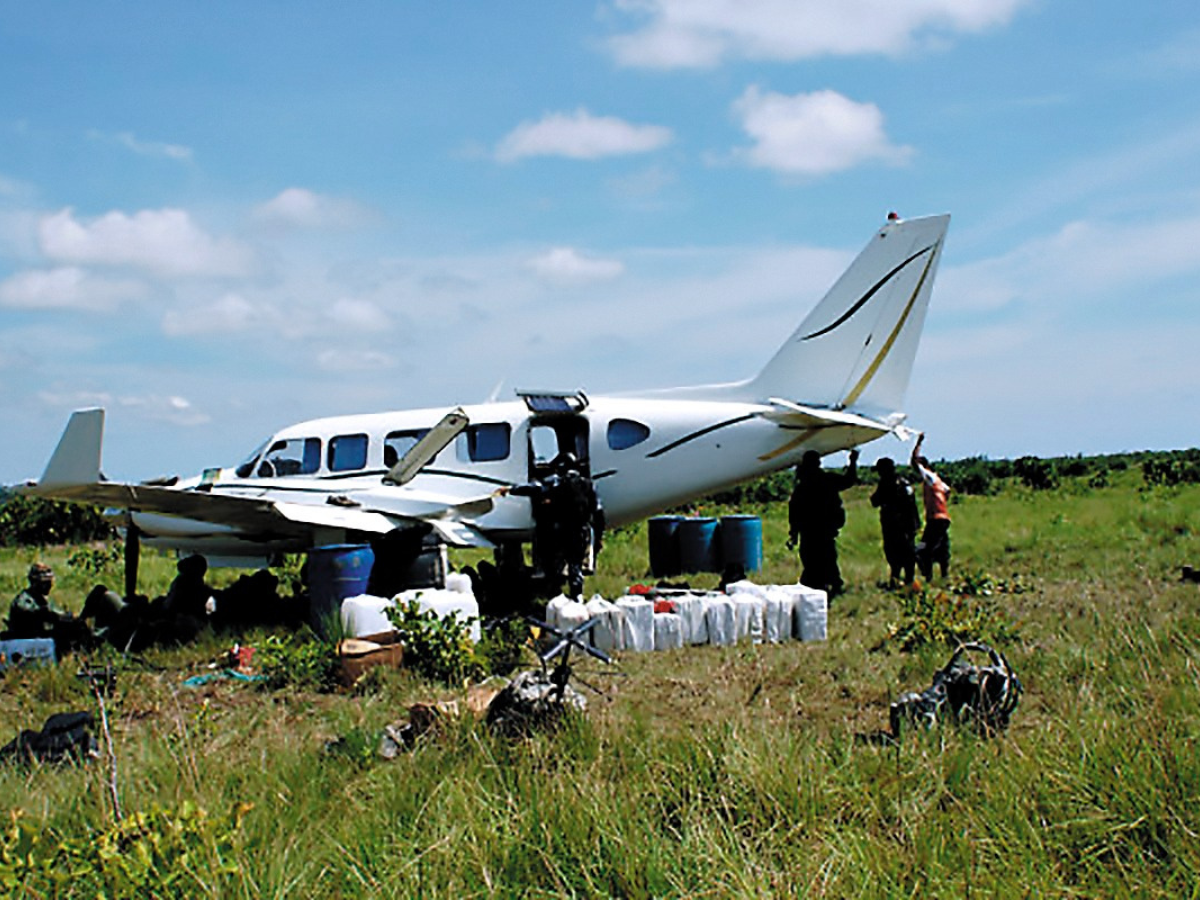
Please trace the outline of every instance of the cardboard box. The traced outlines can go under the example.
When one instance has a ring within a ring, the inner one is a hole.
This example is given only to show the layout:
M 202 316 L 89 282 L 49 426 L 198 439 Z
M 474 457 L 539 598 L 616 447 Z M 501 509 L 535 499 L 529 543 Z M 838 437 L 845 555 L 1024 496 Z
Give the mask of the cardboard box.
M 397 632 L 388 632 L 361 638 L 344 639 L 338 646 L 342 669 L 342 683 L 349 688 L 369 669 L 380 665 L 398 669 L 403 663 L 403 645 L 399 642 Z

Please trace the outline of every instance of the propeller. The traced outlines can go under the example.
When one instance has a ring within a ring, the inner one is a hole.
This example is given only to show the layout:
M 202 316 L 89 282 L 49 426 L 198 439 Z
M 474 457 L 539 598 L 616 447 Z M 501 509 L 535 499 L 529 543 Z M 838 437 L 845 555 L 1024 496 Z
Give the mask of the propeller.
M 600 616 L 594 616 L 572 629 L 564 631 L 533 617 L 526 617 L 526 621 L 558 639 L 557 643 L 538 656 L 544 666 L 552 660 L 561 655 L 561 659 L 550 674 L 550 680 L 556 687 L 556 699 L 561 702 L 572 671 L 569 663 L 570 653 L 574 647 L 607 664 L 612 664 L 612 659 L 602 651 L 590 645 L 584 638 L 600 620 Z

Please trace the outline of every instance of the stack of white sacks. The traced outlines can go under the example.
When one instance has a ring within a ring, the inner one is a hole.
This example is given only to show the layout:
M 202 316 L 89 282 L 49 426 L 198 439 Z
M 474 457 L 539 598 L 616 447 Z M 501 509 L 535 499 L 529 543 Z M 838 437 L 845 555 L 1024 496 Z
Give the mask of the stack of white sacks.
M 599 620 L 590 633 L 592 645 L 605 652 L 665 650 L 700 644 L 731 645 L 743 640 L 774 643 L 790 640 L 823 641 L 827 634 L 827 593 L 800 585 L 759 585 L 746 580 L 730 584 L 725 592 L 696 593 L 685 591 L 658 593 L 654 599 L 670 601 L 674 612 L 654 612 L 654 601 L 643 596 L 627 595 L 611 602 L 597 595 L 584 604 L 560 595 L 547 605 L 547 623 L 561 631 L 568 631 L 597 616 Z M 346 635 L 360 638 L 393 630 L 386 611 L 400 603 L 415 601 L 421 608 L 434 610 L 439 616 L 458 616 L 470 622 L 471 639 L 480 639 L 479 611 L 468 576 L 454 573 L 447 575 L 445 589 L 414 589 L 389 598 L 364 595 L 344 599 L 341 609 L 342 624 Z
M 561 631 L 568 631 L 597 616 L 599 620 L 591 630 L 591 643 L 603 652 L 662 650 L 700 644 L 729 645 L 748 639 L 756 643 L 792 640 L 825 641 L 827 634 L 827 593 L 800 585 L 759 585 L 745 580 L 728 585 L 726 593 L 669 592 L 657 594 L 655 599 L 671 601 L 674 612 L 654 612 L 654 602 L 642 596 L 627 595 L 611 602 L 597 595 L 584 604 L 560 595 L 547 605 L 547 623 Z
M 441 617 L 456 616 L 470 623 L 470 638 L 477 642 L 481 635 L 478 603 L 475 599 L 469 577 L 460 573 L 447 574 L 444 589 L 430 588 L 407 590 L 390 598 L 362 595 L 345 599 L 341 607 L 341 619 L 345 634 L 354 637 L 362 637 L 390 632 L 393 628 L 386 611 L 399 604 L 415 601 L 421 609 L 431 609 Z

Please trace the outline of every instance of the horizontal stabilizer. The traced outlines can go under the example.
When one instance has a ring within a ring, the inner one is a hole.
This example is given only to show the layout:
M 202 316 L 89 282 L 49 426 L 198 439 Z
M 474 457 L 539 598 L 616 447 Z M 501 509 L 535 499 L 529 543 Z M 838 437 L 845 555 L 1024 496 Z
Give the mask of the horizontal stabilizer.
M 105 412 L 103 408 L 74 411 L 39 482 L 39 487 L 53 487 L 96 483 L 100 481 L 101 450 Z
M 897 426 L 855 414 L 837 410 L 821 409 L 809 407 L 779 398 L 771 398 L 768 402 L 777 408 L 763 414 L 764 418 L 784 426 L 806 428 L 841 427 L 850 427 L 864 429 L 883 434 L 893 431 Z

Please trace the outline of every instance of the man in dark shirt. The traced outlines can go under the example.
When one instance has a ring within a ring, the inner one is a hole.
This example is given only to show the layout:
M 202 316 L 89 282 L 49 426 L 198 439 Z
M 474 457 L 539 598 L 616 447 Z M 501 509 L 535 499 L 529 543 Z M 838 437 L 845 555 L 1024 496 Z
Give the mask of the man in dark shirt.
M 560 585 L 563 567 L 567 570 L 568 596 L 581 597 L 584 585 L 584 570 L 589 551 L 599 552 L 604 526 L 603 511 L 593 485 L 573 453 L 565 452 L 554 459 L 548 474 L 530 483 L 503 489 L 497 493 L 529 497 L 535 526 L 534 553 L 536 568 L 556 587 Z
M 54 582 L 54 573 L 50 566 L 35 562 L 28 571 L 28 587 L 17 595 L 12 602 L 7 623 L 7 636 L 12 639 L 47 638 L 54 639 L 57 653 L 64 653 L 87 643 L 91 636 L 90 629 L 72 615 L 56 606 L 49 598 Z
M 844 586 L 837 560 L 836 538 L 845 521 L 845 513 L 839 492 L 857 484 L 858 450 L 850 450 L 849 466 L 844 474 L 823 471 L 820 456 L 815 450 L 806 451 L 796 471 L 796 482 L 789 504 L 789 548 L 795 547 L 798 536 L 802 569 L 800 582 L 806 586 L 826 591 L 830 599 L 841 592 Z
M 912 585 L 915 575 L 916 561 L 914 540 L 920 523 L 914 492 L 908 481 L 897 474 L 894 461 L 886 456 L 876 461 L 875 468 L 879 478 L 878 486 L 870 498 L 872 505 L 878 508 L 885 556 L 890 568 L 890 581 L 893 586 L 903 577 L 905 584 Z

